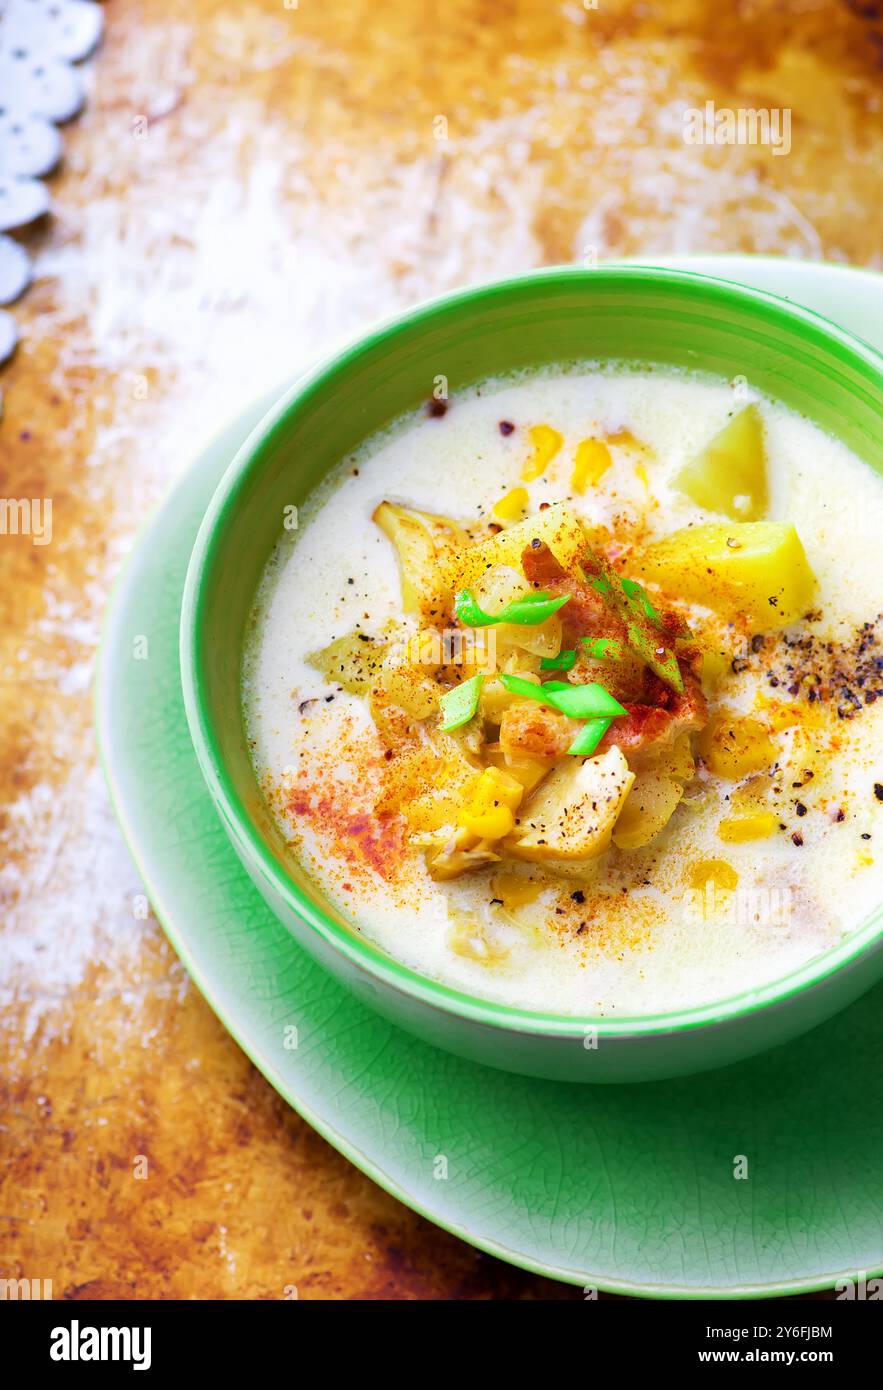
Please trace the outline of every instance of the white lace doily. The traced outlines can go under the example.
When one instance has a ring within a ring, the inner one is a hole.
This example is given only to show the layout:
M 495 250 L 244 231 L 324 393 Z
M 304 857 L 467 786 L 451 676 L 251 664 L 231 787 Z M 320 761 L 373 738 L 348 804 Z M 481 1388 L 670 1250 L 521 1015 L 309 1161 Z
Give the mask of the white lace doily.
M 28 225 L 50 210 L 49 192 L 43 180 L 52 173 L 60 159 L 62 144 L 57 125 L 76 116 L 84 101 L 84 87 L 80 72 L 73 65 L 93 51 L 103 31 L 103 15 L 100 5 L 89 0 L 0 0 L 0 305 L 11 304 L 26 290 L 31 278 L 31 262 L 22 244 L 7 233 Z M 0 363 L 11 354 L 19 337 L 15 316 L 0 308 Z

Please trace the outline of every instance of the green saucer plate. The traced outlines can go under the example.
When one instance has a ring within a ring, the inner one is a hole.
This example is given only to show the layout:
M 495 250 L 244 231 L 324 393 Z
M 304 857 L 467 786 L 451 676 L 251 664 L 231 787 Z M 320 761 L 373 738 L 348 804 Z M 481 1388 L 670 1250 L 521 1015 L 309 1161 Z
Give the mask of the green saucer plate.
M 127 567 L 108 615 L 96 689 L 98 740 L 114 806 L 157 916 L 192 977 L 221 1020 L 269 1081 L 319 1133 L 390 1193 L 467 1242 L 522 1267 L 587 1288 L 650 1297 L 717 1298 L 780 1296 L 832 1287 L 841 1280 L 883 1272 L 883 1200 L 878 1167 L 883 1145 L 883 984 L 815 1032 L 748 1062 L 699 1077 L 644 1085 L 581 1087 L 522 1078 L 474 1065 L 420 1043 L 359 1004 L 301 950 L 268 910 L 237 860 L 205 789 L 189 739 L 180 687 L 178 631 L 183 581 L 198 525 L 224 468 L 290 379 L 242 411 L 199 455 L 149 526 Z M 768 289 L 809 306 L 883 348 L 883 277 L 841 268 L 744 257 L 690 257 L 660 263 Z

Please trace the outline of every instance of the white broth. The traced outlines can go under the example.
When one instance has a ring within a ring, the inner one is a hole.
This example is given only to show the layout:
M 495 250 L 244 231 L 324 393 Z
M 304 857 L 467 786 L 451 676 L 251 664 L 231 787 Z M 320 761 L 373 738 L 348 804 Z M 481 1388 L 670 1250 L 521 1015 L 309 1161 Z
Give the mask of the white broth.
M 680 471 L 746 402 L 740 389 L 700 375 L 583 366 L 486 384 L 453 396 L 443 413 L 415 412 L 344 460 L 300 512 L 298 528 L 280 539 L 258 592 L 244 666 L 243 697 L 255 768 L 295 859 L 363 935 L 414 970 L 458 989 L 516 1007 L 568 1015 L 641 1016 L 709 1003 L 763 985 L 817 956 L 859 925 L 883 897 L 883 643 L 879 642 L 883 589 L 883 480 L 840 443 L 780 405 L 750 394 L 762 416 L 769 493 L 765 518 L 794 524 L 818 584 L 808 616 L 779 632 L 693 604 L 680 604 L 699 640 L 726 652 L 714 686 L 706 689 L 709 719 L 724 709 L 761 721 L 776 749 L 769 768 L 734 780 L 713 774 L 700 758 L 666 827 L 643 848 L 611 847 L 577 871 L 504 859 L 442 882 L 429 874 L 426 851 L 381 798 L 392 762 L 363 694 L 350 693 L 311 665 L 308 657 L 349 633 L 374 639 L 402 617 L 402 592 L 395 548 L 371 517 L 383 500 L 485 526 L 501 496 L 525 486 L 531 515 L 562 500 L 627 554 L 687 526 L 726 520 L 701 508 L 673 483 Z M 576 447 L 587 438 L 605 441 L 612 463 L 596 482 L 573 490 Z M 538 424 L 560 433 L 562 444 L 539 478 L 521 479 Z M 758 813 L 774 828 L 758 838 L 723 840 L 720 825 Z

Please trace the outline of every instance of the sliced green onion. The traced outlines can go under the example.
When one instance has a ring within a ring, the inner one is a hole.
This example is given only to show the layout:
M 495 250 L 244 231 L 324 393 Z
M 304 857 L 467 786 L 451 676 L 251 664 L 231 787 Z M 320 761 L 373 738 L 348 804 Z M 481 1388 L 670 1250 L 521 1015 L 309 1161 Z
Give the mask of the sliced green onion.
M 568 682 L 550 681 L 543 684 L 537 684 L 513 675 L 501 674 L 500 679 L 505 689 L 515 694 L 539 701 L 572 718 L 614 718 L 628 714 L 627 710 L 601 685 L 595 682 L 579 685 Z
M 455 600 L 455 614 L 464 625 L 474 628 L 507 623 L 522 625 L 538 625 L 545 621 L 569 601 L 570 595 L 553 598 L 545 592 L 532 591 L 512 601 L 496 614 L 489 614 L 482 610 L 472 591 L 467 589 L 457 593 Z
M 664 680 L 680 693 L 684 692 L 684 684 L 676 654 L 672 651 L 658 638 L 653 637 L 652 630 L 644 631 L 634 623 L 628 626 L 628 639 L 631 646 L 646 663 Z
M 550 682 L 541 685 L 517 676 L 502 673 L 499 678 L 505 689 L 511 693 L 552 705 L 552 696 L 557 688 L 563 687 L 564 683 L 556 682 Z
M 617 639 L 605 638 L 581 638 L 581 642 L 587 647 L 589 656 L 595 659 L 603 659 L 620 660 L 622 656 L 621 644 Z
M 566 688 L 555 693 L 552 698 L 553 707 L 572 718 L 598 719 L 619 717 L 628 714 L 627 710 L 600 684 L 595 682 L 581 685 L 571 684 Z
M 440 697 L 439 702 L 443 717 L 441 729 L 446 732 L 457 728 L 471 720 L 477 709 L 485 674 L 479 673 Z
M 583 718 L 588 721 L 577 735 L 573 743 L 567 750 L 569 754 L 587 756 L 593 752 L 615 718 L 625 715 L 629 712 L 599 683 L 577 685 L 567 682 L 554 681 L 538 684 L 513 675 L 501 674 L 499 678 L 505 689 L 515 694 L 539 701 L 572 718 Z
M 651 669 L 679 693 L 684 691 L 683 677 L 676 657 L 667 644 L 667 634 L 664 621 L 651 602 L 642 586 L 636 581 L 622 578 L 600 556 L 592 556 L 583 572 L 590 586 L 602 594 L 611 610 L 626 623 L 628 644 Z M 678 636 L 689 631 L 682 624 Z
M 660 616 L 654 607 L 642 585 L 636 581 L 626 578 L 621 578 L 622 589 L 631 602 L 640 606 L 646 617 L 658 625 L 662 622 Z
M 566 752 L 571 755 L 590 756 L 595 750 L 612 723 L 611 719 L 598 718 L 588 721 L 583 727 Z
M 540 663 L 540 670 L 562 670 L 566 671 L 572 669 L 576 661 L 576 650 L 566 650 L 559 653 L 557 657 L 551 658 L 543 658 Z

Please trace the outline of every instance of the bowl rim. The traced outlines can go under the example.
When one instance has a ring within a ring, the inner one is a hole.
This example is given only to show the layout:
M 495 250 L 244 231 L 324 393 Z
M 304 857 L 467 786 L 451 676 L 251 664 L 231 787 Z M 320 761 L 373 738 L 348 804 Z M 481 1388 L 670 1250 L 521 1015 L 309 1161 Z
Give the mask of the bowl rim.
M 819 988 L 847 967 L 883 948 L 883 903 L 843 940 L 797 968 L 762 985 L 705 1004 L 663 1013 L 624 1016 L 562 1015 L 511 1006 L 459 990 L 405 965 L 366 937 L 336 922 L 283 868 L 252 821 L 225 768 L 205 702 L 201 663 L 201 632 L 207 574 L 219 550 L 220 525 L 260 467 L 259 452 L 328 376 L 354 363 L 363 353 L 451 308 L 468 309 L 526 286 L 573 282 L 646 281 L 692 292 L 709 301 L 752 307 L 769 319 L 785 319 L 835 343 L 841 355 L 873 369 L 883 390 L 883 354 L 862 339 L 818 313 L 772 293 L 694 271 L 619 262 L 614 265 L 550 267 L 477 284 L 432 297 L 403 312 L 391 315 L 322 356 L 311 369 L 297 376 L 240 447 L 221 478 L 200 525 L 188 567 L 181 610 L 180 661 L 185 712 L 198 764 L 221 819 L 243 863 L 271 885 L 285 907 L 362 975 L 441 1014 L 521 1036 L 569 1040 L 664 1037 L 741 1020 Z

